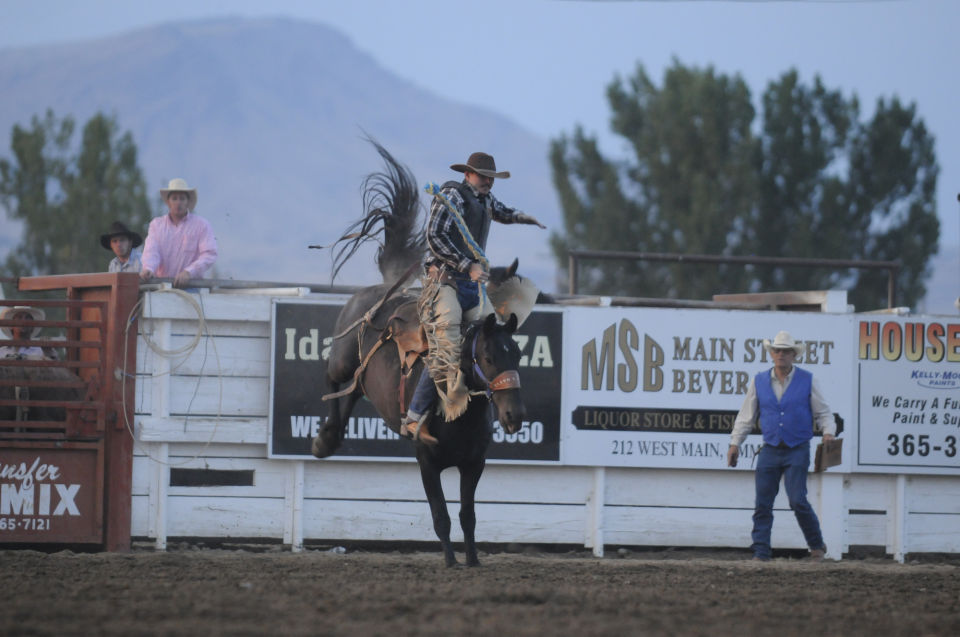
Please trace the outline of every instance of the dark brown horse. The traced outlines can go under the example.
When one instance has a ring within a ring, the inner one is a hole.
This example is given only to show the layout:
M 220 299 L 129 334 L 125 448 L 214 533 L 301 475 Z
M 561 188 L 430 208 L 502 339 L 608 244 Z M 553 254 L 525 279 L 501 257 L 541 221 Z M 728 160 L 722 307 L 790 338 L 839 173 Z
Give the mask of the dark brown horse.
M 343 439 L 345 426 L 358 399 L 365 395 L 392 431 L 399 433 L 401 417 L 423 367 L 421 359 L 414 360 L 407 379 L 401 384 L 401 352 L 406 351 L 401 335 L 417 338 L 416 298 L 405 294 L 392 294 L 412 264 L 419 262 L 424 249 L 422 234 L 415 222 L 419 209 L 416 183 L 407 169 L 396 162 L 384 148 L 373 142 L 388 167 L 387 173 L 376 173 L 367 178 L 364 201 L 368 214 L 356 224 L 337 257 L 336 272 L 363 241 L 378 233 L 376 222 L 382 222 L 384 237 L 377 261 L 386 283 L 361 290 L 348 301 L 337 319 L 334 342 L 328 359 L 327 384 L 333 396 L 328 417 L 312 445 L 312 454 L 323 459 L 335 453 Z M 428 426 L 438 442 L 434 445 L 415 442 L 417 459 L 436 534 L 441 542 L 446 566 L 457 565 L 450 539 L 451 524 L 439 475 L 445 468 L 458 467 L 460 474 L 460 521 L 464 539 L 466 564 L 473 567 L 479 564 L 475 541 L 475 492 L 485 466 L 485 458 L 492 434 L 491 402 L 496 408 L 501 425 L 509 434 L 519 430 L 526 414 L 517 383 L 501 381 L 515 376 L 521 354 L 512 337 L 518 323 L 514 315 L 502 326 L 492 314 L 465 329 L 460 363 L 468 388 L 474 393 L 464 414 L 449 423 L 436 413 Z

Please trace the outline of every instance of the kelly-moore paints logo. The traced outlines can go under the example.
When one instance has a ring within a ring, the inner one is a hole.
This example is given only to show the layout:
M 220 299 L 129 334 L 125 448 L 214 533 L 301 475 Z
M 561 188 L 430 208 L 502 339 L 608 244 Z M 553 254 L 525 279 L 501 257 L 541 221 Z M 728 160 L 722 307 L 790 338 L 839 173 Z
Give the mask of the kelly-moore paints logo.
M 960 371 L 945 370 L 941 371 L 932 371 L 914 370 L 910 372 L 910 380 L 914 381 L 918 386 L 933 389 L 955 389 L 960 388 Z

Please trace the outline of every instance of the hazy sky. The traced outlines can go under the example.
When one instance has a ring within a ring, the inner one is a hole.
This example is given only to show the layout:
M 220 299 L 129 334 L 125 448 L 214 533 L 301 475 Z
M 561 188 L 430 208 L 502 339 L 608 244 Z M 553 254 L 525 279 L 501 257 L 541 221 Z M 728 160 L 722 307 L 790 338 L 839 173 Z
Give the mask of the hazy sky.
M 620 141 L 608 132 L 609 112 L 604 91 L 615 75 L 630 75 L 639 61 L 657 84 L 674 57 L 685 65 L 712 66 L 719 72 L 742 75 L 757 99 L 768 82 L 794 66 L 808 83 L 818 73 L 828 87 L 859 95 L 866 116 L 878 97 L 897 96 L 906 103 L 914 102 L 935 138 L 940 167 L 938 200 L 943 246 L 960 244 L 960 134 L 958 64 L 960 60 L 960 0 L 684 1 L 499 0 L 460 2 L 445 0 L 308 0 L 236 1 L 168 0 L 150 3 L 131 0 L 3 0 L 0 23 L 0 48 L 92 38 L 164 22 L 215 16 L 286 16 L 324 23 L 338 28 L 385 67 L 432 90 L 497 111 L 547 139 L 572 131 L 576 124 L 599 136 L 607 152 L 620 152 Z

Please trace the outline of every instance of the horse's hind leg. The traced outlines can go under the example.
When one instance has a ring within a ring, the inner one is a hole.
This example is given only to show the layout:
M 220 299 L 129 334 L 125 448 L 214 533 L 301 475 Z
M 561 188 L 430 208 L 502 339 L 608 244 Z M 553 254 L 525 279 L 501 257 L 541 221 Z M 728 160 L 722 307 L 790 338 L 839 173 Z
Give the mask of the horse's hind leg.
M 346 423 L 357 401 L 361 395 L 359 391 L 355 391 L 342 399 L 340 398 L 331 399 L 328 416 L 317 435 L 313 440 L 311 446 L 311 454 L 318 458 L 325 458 L 334 454 L 342 443 Z M 339 391 L 341 385 L 328 379 L 328 384 L 333 393 Z
M 475 540 L 476 517 L 475 512 L 475 494 L 479 481 L 484 469 L 485 462 L 481 460 L 480 462 L 460 468 L 460 482 L 461 498 L 460 521 L 465 543 L 465 558 L 467 566 L 480 566 Z
M 451 521 L 449 516 L 440 478 L 440 471 L 425 461 L 418 458 L 422 481 L 430 508 L 435 532 L 441 543 L 446 567 L 452 567 L 458 564 L 450 541 Z

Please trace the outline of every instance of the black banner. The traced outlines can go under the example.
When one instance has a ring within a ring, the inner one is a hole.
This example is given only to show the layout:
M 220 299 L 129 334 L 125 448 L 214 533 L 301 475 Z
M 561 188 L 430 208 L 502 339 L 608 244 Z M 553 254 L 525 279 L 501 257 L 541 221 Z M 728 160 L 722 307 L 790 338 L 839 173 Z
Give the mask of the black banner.
M 320 398 L 331 391 L 326 382 L 326 368 L 336 320 L 342 306 L 309 302 L 276 301 L 273 329 L 273 357 L 270 426 L 270 457 L 310 456 L 310 443 L 327 416 L 329 406 Z M 562 360 L 562 313 L 539 311 L 532 314 L 514 337 L 522 350 L 520 373 L 523 396 L 529 418 L 520 432 L 507 436 L 498 423 L 494 423 L 493 441 L 487 459 L 559 461 L 560 403 Z M 414 457 L 414 445 L 389 429 L 367 400 L 362 399 L 356 405 L 346 427 L 344 441 L 336 456 L 398 458 Z

